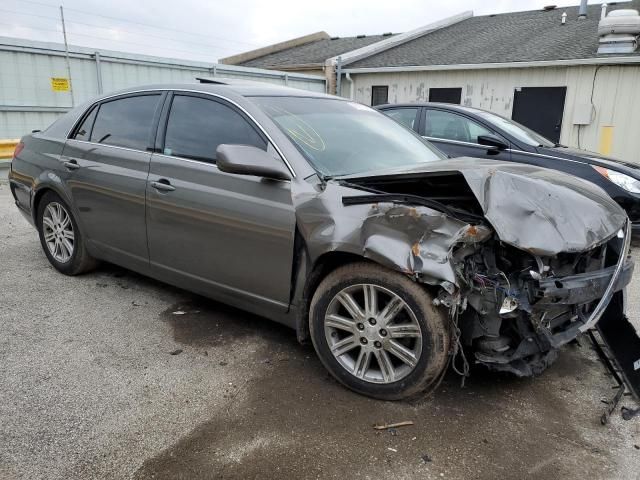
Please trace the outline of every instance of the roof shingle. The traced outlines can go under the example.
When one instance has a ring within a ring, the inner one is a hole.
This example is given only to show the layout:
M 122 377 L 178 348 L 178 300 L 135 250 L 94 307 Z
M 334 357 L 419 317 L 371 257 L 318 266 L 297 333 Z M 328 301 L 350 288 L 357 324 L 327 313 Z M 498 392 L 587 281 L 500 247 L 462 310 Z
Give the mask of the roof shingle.
M 602 5 L 589 5 L 587 19 L 578 20 L 578 7 L 562 7 L 549 11 L 539 10 L 473 17 L 371 56 L 349 64 L 348 68 L 473 64 L 541 61 L 592 58 L 597 56 L 598 40 L 597 29 Z M 640 9 L 640 0 L 608 5 L 610 10 L 624 8 Z M 561 25 L 561 14 L 567 12 L 566 25 Z

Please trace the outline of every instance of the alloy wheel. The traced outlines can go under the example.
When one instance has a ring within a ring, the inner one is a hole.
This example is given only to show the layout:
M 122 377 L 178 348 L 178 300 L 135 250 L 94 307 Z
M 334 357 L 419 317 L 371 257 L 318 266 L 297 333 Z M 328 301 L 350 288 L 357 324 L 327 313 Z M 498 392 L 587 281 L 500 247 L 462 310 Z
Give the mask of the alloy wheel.
M 74 254 L 75 238 L 73 226 L 70 215 L 62 205 L 56 202 L 50 202 L 46 207 L 43 214 L 42 221 L 44 239 L 51 256 L 57 261 L 61 263 L 65 263 L 69 261 Z
M 324 319 L 325 336 L 331 352 L 340 365 L 357 378 L 369 382 L 386 384 L 398 381 L 410 374 L 418 363 L 422 350 L 422 331 L 413 311 L 403 299 L 388 289 L 372 284 L 359 284 L 347 287 L 336 294 L 329 304 Z

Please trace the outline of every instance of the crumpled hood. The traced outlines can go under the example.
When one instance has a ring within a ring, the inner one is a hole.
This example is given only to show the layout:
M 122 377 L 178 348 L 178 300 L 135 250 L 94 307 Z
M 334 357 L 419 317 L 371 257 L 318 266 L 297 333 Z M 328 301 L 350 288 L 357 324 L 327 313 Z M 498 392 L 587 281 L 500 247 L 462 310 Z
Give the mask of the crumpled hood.
M 602 189 L 591 183 L 557 171 L 529 165 L 471 158 L 458 158 L 425 164 L 419 168 L 386 170 L 369 174 L 365 178 L 379 177 L 414 178 L 436 172 L 458 172 L 462 174 L 481 206 L 486 218 L 503 242 L 538 255 L 552 256 L 562 252 L 576 252 L 591 249 L 614 236 L 624 225 L 626 214 Z M 341 178 L 347 181 L 365 177 L 360 174 Z

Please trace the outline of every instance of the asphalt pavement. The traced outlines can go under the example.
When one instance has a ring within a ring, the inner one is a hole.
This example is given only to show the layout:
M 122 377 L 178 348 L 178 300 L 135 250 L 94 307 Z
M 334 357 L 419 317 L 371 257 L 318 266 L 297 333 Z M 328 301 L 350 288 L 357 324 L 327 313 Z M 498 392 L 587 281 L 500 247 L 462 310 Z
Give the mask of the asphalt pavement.
M 323 369 L 311 347 L 298 345 L 294 332 L 278 325 L 113 266 L 103 265 L 95 273 L 69 278 L 53 271 L 42 254 L 36 232 L 20 215 L 12 202 L 6 181 L 0 182 L 0 479 L 268 479 L 272 478 L 431 479 L 557 478 L 570 479 L 640 479 L 640 418 L 625 422 L 617 412 L 606 427 L 598 422 L 604 406 L 601 401 L 613 397 L 612 382 L 586 341 L 564 348 L 558 361 L 540 377 L 528 380 L 476 370 L 463 389 L 457 376 L 450 373 L 434 395 L 413 403 L 376 401 L 352 393 L 335 382 Z M 640 317 L 640 274 L 632 284 L 630 314 L 636 323 Z M 411 420 L 415 425 L 384 431 L 373 430 L 372 425 Z M 636 406 L 628 397 L 624 405 Z

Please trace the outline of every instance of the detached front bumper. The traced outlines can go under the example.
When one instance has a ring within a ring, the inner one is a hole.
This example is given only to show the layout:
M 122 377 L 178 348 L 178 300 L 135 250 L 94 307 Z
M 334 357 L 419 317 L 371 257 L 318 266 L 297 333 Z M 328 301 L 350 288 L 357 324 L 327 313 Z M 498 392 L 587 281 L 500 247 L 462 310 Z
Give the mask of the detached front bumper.
M 628 220 L 621 231 L 622 235 L 622 244 L 617 265 L 602 270 L 560 278 L 547 278 L 540 281 L 540 286 L 542 295 L 541 304 L 547 303 L 573 305 L 588 303 L 599 299 L 598 303 L 584 323 L 577 329 L 582 333 L 594 327 L 607 308 L 615 292 L 622 290 L 630 283 L 634 268 L 634 262 L 629 256 L 632 232 L 631 222 Z

